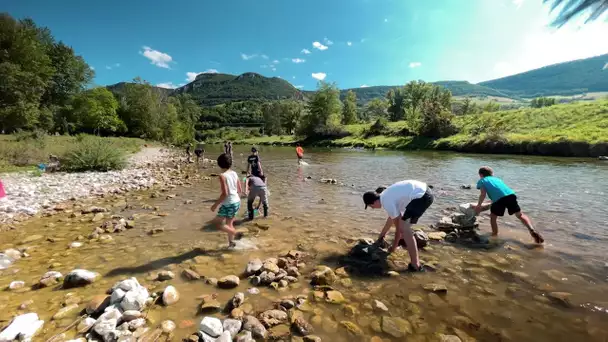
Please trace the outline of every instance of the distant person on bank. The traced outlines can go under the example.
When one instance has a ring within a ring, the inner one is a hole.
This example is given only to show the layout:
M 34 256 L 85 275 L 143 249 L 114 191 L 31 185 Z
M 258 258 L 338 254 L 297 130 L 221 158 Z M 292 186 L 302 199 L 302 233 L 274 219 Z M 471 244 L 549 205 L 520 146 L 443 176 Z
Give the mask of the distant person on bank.
M 491 214 L 490 216 L 491 220 L 492 236 L 498 236 L 497 218 L 504 216 L 506 209 L 509 215 L 515 215 L 528 230 L 536 244 L 541 244 L 545 241 L 542 235 L 535 230 L 529 217 L 522 212 L 517 200 L 515 192 L 510 188 L 499 178 L 495 177 L 492 168 L 483 165 L 478 171 L 480 179 L 477 184 L 477 187 L 480 191 L 479 199 L 475 209 L 476 214 L 481 213 L 484 209 L 483 203 L 487 195 L 492 202 L 490 209 Z
M 388 216 L 386 223 L 379 237 L 378 242 L 383 241 L 387 233 L 394 224 L 396 230 L 394 240 L 389 250 L 392 253 L 399 246 L 399 241 L 403 238 L 412 262 L 408 266 L 408 270 L 413 271 L 424 271 L 424 267 L 420 264 L 417 244 L 411 226 L 417 223 L 419 219 L 434 201 L 434 197 L 430 188 L 426 183 L 415 180 L 405 180 L 395 183 L 387 188 L 381 187 L 374 191 L 368 191 L 363 196 L 365 208 L 370 207 L 374 209 L 382 208 L 387 212 Z
M 204 152 L 205 154 L 204 143 L 202 142 L 197 142 L 197 144 L 195 148 L 196 161 L 198 164 L 201 158 L 204 162 Z
M 299 166 L 300 164 L 301 166 L 303 159 L 304 151 L 300 144 L 298 142 L 296 145 L 296 152 Z

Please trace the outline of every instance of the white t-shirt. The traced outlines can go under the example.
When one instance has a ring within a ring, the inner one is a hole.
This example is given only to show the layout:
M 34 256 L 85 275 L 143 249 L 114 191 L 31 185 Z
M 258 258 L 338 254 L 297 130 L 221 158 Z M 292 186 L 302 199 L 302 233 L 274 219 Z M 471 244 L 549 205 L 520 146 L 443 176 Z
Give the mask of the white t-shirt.
M 240 197 L 238 193 L 238 188 L 239 178 L 236 172 L 232 170 L 227 171 L 222 174 L 225 178 L 226 188 L 227 192 L 227 196 L 223 203 L 225 205 L 227 205 L 235 203 L 240 202 Z
M 380 194 L 380 201 L 382 206 L 393 220 L 394 219 L 400 217 L 405 211 L 406 206 L 413 200 L 420 198 L 424 195 L 427 189 L 427 185 L 422 182 L 414 180 L 404 180 L 391 185 Z

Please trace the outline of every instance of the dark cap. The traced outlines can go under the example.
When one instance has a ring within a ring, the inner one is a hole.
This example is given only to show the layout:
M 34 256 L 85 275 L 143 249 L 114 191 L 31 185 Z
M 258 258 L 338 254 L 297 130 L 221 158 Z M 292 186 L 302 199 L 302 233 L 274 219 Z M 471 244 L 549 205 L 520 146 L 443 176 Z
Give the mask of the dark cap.
M 256 147 L 252 147 L 251 150 L 251 152 L 257 152 L 257 151 Z
M 365 205 L 365 209 L 367 209 L 368 206 L 372 205 L 375 201 L 379 199 L 379 195 L 374 191 L 369 191 L 365 193 L 364 192 L 363 199 Z

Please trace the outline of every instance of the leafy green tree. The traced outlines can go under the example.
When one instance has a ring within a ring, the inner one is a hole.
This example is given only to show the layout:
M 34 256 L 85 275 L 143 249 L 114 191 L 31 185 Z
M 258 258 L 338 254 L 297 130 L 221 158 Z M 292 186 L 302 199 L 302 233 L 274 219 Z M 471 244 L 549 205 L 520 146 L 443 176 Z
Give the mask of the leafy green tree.
M 384 99 L 380 98 L 376 98 L 367 103 L 363 111 L 362 120 L 367 121 L 373 120 L 381 118 L 386 118 L 387 116 L 388 102 Z
M 262 112 L 263 112 L 264 126 L 264 133 L 268 135 L 280 135 L 283 133 L 281 109 L 281 106 L 279 102 L 269 102 L 264 104 Z
M 335 129 L 341 123 L 341 102 L 339 96 L 339 91 L 335 84 L 320 82 L 318 89 L 312 96 L 307 105 L 307 115 L 304 116 L 299 130 L 302 135 L 309 136 L 319 134 Z
M 469 97 L 465 97 L 461 104 L 460 105 L 459 109 L 456 110 L 457 113 L 462 115 L 473 114 L 478 112 L 478 109 L 476 103 L 472 101 L 473 100 Z
M 343 104 L 343 108 L 342 123 L 346 125 L 353 124 L 357 122 L 357 107 L 356 102 L 357 100 L 356 95 L 351 89 L 347 94 L 344 100 Z
M 484 105 L 482 111 L 485 112 L 496 112 L 500 110 L 500 106 L 496 101 L 492 100 L 490 101 Z
M 554 105 L 557 103 L 556 102 L 555 98 L 541 97 L 537 98 L 535 98 L 531 100 L 530 105 L 532 108 L 540 108 Z
M 126 127 L 124 123 L 117 115 L 118 103 L 114 96 L 110 91 L 103 87 L 98 87 L 86 92 L 84 92 L 74 97 L 71 103 L 72 111 L 71 115 L 66 120 L 76 123 L 75 128 L 77 132 L 83 132 L 97 134 L 109 134 L 122 133 L 126 132 Z
M 416 125 L 417 129 L 419 135 L 431 138 L 440 138 L 455 134 L 456 129 L 452 122 L 454 116 L 442 102 L 441 97 L 437 98 L 429 97 L 422 105 L 420 118 Z
M 124 90 L 119 99 L 119 116 L 126 124 L 132 136 L 156 140 L 162 140 L 163 134 L 160 126 L 161 120 L 161 102 L 162 94 L 148 83 L 136 77 L 133 84 L 126 84 Z
M 405 119 L 406 103 L 405 92 L 403 88 L 395 88 L 388 91 L 386 98 L 388 105 L 387 111 L 388 111 L 390 121 L 399 121 Z
M 283 133 L 293 134 L 303 114 L 303 106 L 301 102 L 297 101 L 288 101 L 282 101 L 283 107 L 282 111 L 281 124 L 283 129 Z
M 403 89 L 405 101 L 405 109 L 407 113 L 410 120 L 415 120 L 424 101 L 431 91 L 432 91 L 438 88 L 423 81 L 412 81 L 407 83 Z
M 560 27 L 574 19 L 576 17 L 585 12 L 589 12 L 589 15 L 585 23 L 599 19 L 603 13 L 608 10 L 608 0 L 544 0 L 544 3 L 550 3 L 552 10 L 561 7 L 561 9 L 558 15 L 551 25 Z

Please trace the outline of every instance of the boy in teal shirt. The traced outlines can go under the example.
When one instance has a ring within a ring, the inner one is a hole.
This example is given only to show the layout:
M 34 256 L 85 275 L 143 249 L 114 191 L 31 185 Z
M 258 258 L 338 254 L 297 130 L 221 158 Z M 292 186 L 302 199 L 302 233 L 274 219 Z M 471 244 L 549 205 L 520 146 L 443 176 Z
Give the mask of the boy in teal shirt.
M 483 209 L 482 205 L 487 195 L 492 202 L 490 209 L 491 215 L 492 236 L 498 236 L 497 218 L 504 215 L 506 209 L 510 215 L 514 215 L 526 226 L 535 242 L 541 245 L 544 241 L 543 237 L 533 228 L 530 218 L 521 211 L 514 191 L 510 188 L 499 178 L 493 176 L 493 170 L 487 166 L 479 168 L 479 173 L 480 179 L 477 184 L 477 189 L 481 190 L 478 203 L 475 210 L 478 215 Z

